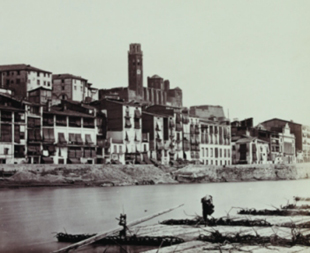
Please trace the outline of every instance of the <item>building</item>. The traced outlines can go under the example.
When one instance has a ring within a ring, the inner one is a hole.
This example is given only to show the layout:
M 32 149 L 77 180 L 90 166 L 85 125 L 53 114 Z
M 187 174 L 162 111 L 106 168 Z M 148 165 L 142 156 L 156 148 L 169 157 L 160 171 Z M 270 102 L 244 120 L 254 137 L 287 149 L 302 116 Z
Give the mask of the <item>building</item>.
M 133 101 L 138 102 L 142 104 L 155 105 L 168 105 L 178 107 L 182 107 L 182 91 L 180 88 L 170 89 L 170 85 L 169 81 L 164 79 L 157 75 L 153 75 L 152 77 L 148 77 L 148 87 L 143 87 L 143 54 L 140 44 L 130 44 L 128 55 L 128 87 L 123 87 L 108 89 L 99 90 L 99 99 L 110 98 L 116 98 L 124 100 L 125 102 L 129 102 Z
M 148 155 L 149 147 L 147 137 L 143 139 L 142 133 L 141 118 L 142 113 L 141 108 L 138 104 L 122 102 L 123 101 L 104 99 L 99 101 L 95 101 L 91 104 L 104 114 L 106 118 L 106 124 L 107 134 L 106 139 L 111 142 L 111 154 L 107 153 L 106 160 L 115 163 L 123 163 L 121 164 L 130 163 L 134 164 L 137 163 L 142 163 L 146 153 Z
M 200 134 L 201 138 L 200 145 L 200 160 L 202 164 L 209 165 L 218 165 L 216 166 L 230 165 L 232 164 L 231 155 L 231 129 L 228 121 L 221 122 L 202 119 L 199 120 L 200 126 Z
M 165 152 L 165 156 L 167 156 L 167 160 L 170 164 L 175 162 L 177 160 L 181 160 L 186 159 L 183 148 L 183 116 L 185 113 L 182 108 L 178 107 L 158 105 L 153 105 L 149 106 L 146 106 L 143 110 L 154 115 L 161 115 L 163 118 L 163 137 L 165 149 L 168 152 Z
M 256 137 L 246 136 L 242 136 L 244 137 L 239 138 L 232 143 L 232 160 L 233 164 L 266 164 L 268 160 L 269 148 L 269 143 L 265 141 L 261 140 Z
M 216 119 L 219 121 L 227 121 L 227 119 L 225 117 L 224 111 L 222 106 L 204 105 L 201 105 L 197 106 L 191 106 L 190 109 L 190 115 L 198 117 L 202 119 L 208 120 L 212 120 Z
M 302 144 L 302 125 L 294 122 L 292 121 L 288 121 L 276 118 L 275 118 L 263 122 L 259 124 L 264 126 L 266 130 L 268 130 L 272 132 L 276 132 L 281 133 L 283 132 L 283 128 L 287 126 L 286 125 L 287 123 L 290 129 L 290 133 L 294 135 L 295 137 L 295 144 L 294 151 L 295 149 L 295 154 L 296 156 L 298 152 L 302 152 L 303 149 Z
M 44 87 L 38 87 L 28 92 L 28 100 L 33 103 L 41 104 L 46 105 L 47 103 L 52 101 L 52 90 Z
M 92 86 L 88 81 L 88 80 L 79 76 L 75 76 L 71 74 L 57 74 L 52 76 L 53 88 L 53 98 L 58 99 L 70 100 L 80 102 L 90 102 L 98 99 L 98 89 L 90 87 Z
M 302 127 L 302 160 L 305 162 L 310 162 L 310 126 L 304 125 Z
M 93 107 L 68 101 L 62 101 L 59 105 L 48 107 L 44 111 L 42 117 L 42 163 L 67 164 L 67 163 L 72 164 L 85 163 L 92 164 L 104 162 L 104 150 L 105 144 L 104 139 L 104 126 L 102 123 L 102 115 Z
M 12 95 L 17 98 L 26 98 L 28 95 L 28 91 L 35 89 L 39 87 L 43 87 L 47 89 L 52 89 L 52 73 L 48 71 L 36 68 L 29 65 L 23 64 L 14 64 L 12 65 L 0 65 L 0 87 L 3 89 L 7 89 L 12 91 Z
M 7 94 L 0 93 L 0 146 L 0 164 L 18 164 L 27 162 L 26 153 L 26 115 L 29 110 L 30 112 L 30 105 L 28 102 L 16 100 L 16 99 Z

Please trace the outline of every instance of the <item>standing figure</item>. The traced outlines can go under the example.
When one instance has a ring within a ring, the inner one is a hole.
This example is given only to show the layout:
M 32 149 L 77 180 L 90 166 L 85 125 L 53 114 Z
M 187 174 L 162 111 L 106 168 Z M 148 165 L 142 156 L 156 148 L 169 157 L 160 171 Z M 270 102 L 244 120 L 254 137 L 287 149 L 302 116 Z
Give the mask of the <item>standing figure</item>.
M 123 226 L 123 228 L 119 233 L 119 237 L 122 239 L 126 238 L 126 232 L 127 228 L 126 223 L 126 214 L 120 214 L 119 225 L 122 226 Z
M 205 222 L 206 225 L 208 220 L 207 216 L 212 214 L 214 212 L 214 208 L 212 196 L 211 195 L 207 195 L 205 196 L 201 199 L 202 207 L 203 218 Z

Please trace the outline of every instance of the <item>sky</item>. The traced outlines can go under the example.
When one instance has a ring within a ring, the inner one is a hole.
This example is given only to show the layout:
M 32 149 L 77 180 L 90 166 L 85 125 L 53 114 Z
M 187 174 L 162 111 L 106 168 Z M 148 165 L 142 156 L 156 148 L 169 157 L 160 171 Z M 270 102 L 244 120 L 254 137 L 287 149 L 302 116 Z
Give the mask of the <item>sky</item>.
M 180 87 L 183 91 L 183 105 L 222 105 L 226 116 L 232 119 L 254 118 L 254 124 L 273 118 L 279 118 L 303 124 L 310 125 L 310 13 L 310 0 L 251 0 L 211 0 L 179 0 L 175 1 L 149 0 L 110 0 L 64 0 L 60 1 L 32 0 L 0 0 L 0 64 L 12 64 L 25 63 L 57 74 L 68 73 L 86 78 L 96 88 L 126 87 L 128 83 L 128 53 L 130 43 L 140 43 L 143 51 L 143 72 L 144 86 L 147 86 L 147 77 L 156 74 L 170 81 L 171 88 Z

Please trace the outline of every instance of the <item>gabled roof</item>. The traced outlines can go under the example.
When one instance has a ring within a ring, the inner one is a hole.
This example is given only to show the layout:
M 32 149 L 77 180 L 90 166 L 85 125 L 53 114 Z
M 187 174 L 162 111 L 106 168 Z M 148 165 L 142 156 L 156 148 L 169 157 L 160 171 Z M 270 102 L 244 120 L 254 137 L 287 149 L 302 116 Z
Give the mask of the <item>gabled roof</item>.
M 87 79 L 80 77 L 82 76 L 77 76 L 67 73 L 63 73 L 65 74 L 56 74 L 52 75 L 52 79 L 54 80 L 55 79 L 73 79 L 85 81 L 87 82 Z
M 298 125 L 302 125 L 302 124 L 291 121 L 281 119 L 277 118 L 272 118 L 274 119 L 267 120 L 260 123 L 261 124 L 266 123 L 272 121 L 281 121 L 287 123 Z
M 30 66 L 32 65 L 22 64 L 13 64 L 9 65 L 0 65 L 0 71 L 10 71 L 19 70 L 34 71 L 47 73 L 51 74 L 53 72 L 51 72 L 34 67 Z
M 47 90 L 52 91 L 52 89 L 50 88 L 48 88 L 41 86 L 39 87 L 38 87 L 28 91 L 28 92 L 32 92 L 33 91 L 42 89 L 43 90 Z

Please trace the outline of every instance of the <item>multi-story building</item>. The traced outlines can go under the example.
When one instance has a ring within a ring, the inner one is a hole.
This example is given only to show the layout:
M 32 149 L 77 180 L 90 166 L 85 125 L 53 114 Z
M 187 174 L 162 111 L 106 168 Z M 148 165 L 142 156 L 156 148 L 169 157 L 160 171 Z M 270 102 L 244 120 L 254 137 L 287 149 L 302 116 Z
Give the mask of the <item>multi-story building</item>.
M 185 159 L 185 156 L 183 148 L 183 119 L 184 113 L 180 107 L 176 107 L 159 105 L 151 105 L 153 106 L 148 106 L 144 108 L 145 111 L 151 113 L 155 115 L 161 115 L 163 118 L 163 124 L 165 147 L 166 153 L 165 151 L 165 156 L 170 163 L 174 163 L 176 160 L 181 159 L 181 160 Z
M 149 157 L 154 163 L 158 162 L 164 164 L 169 164 L 168 150 L 169 152 L 168 132 L 168 127 L 164 125 L 167 121 L 167 116 L 152 113 L 143 111 L 142 114 L 142 133 L 147 136 L 149 136 Z
M 144 154 L 148 152 L 148 144 L 142 139 L 141 114 L 141 108 L 138 104 L 126 103 L 121 101 L 104 99 L 90 103 L 106 115 L 107 133 L 107 140 L 111 140 L 112 149 L 111 150 L 112 153 L 110 157 L 106 157 L 106 159 L 110 159 L 112 163 L 116 163 L 117 161 L 121 163 L 141 163 L 143 160 Z
M 274 118 L 275 119 L 268 120 L 261 123 L 259 124 L 264 126 L 266 130 L 273 132 L 282 133 L 283 133 L 283 128 L 287 127 L 286 126 L 287 123 L 290 129 L 290 133 L 294 135 L 295 137 L 295 145 L 294 149 L 295 151 L 295 155 L 297 155 L 297 153 L 302 152 L 302 125 L 294 122 L 292 121 L 288 121 L 280 119 Z M 287 146 L 289 145 L 291 144 L 287 144 Z
M 304 125 L 302 127 L 302 157 L 304 162 L 310 162 L 310 126 Z
M 98 99 L 98 91 L 96 88 L 92 88 L 90 83 L 85 79 L 79 76 L 75 76 L 70 74 L 56 74 L 52 76 L 53 82 L 53 98 L 59 99 L 70 100 L 80 102 L 90 102 Z
M 105 144 L 103 135 L 102 118 L 94 107 L 72 103 L 68 101 L 62 101 L 62 103 L 56 106 L 49 107 L 43 112 L 42 123 L 42 162 L 49 162 L 57 164 L 78 163 L 87 163 L 92 164 L 99 163 L 103 163 L 104 153 L 104 146 Z
M 26 157 L 26 114 L 30 108 L 30 104 L 24 101 L 20 101 L 13 98 L 7 94 L 0 93 L 0 145 L 0 163 L 5 164 L 14 164 L 25 163 L 27 162 Z
M 243 136 L 237 140 L 232 143 L 232 160 L 233 164 L 266 164 L 268 160 L 269 148 L 269 143 L 265 141 L 261 140 L 256 137 L 247 136 Z
M 202 164 L 209 165 L 231 165 L 232 161 L 231 160 L 231 129 L 228 121 L 221 122 L 208 120 L 200 119 L 200 133 L 201 137 L 200 148 L 200 160 Z
M 23 64 L 15 64 L 11 65 L 0 65 L 0 87 L 4 89 L 12 90 L 12 95 L 17 98 L 26 98 L 28 95 L 28 91 L 35 89 L 39 87 L 43 87 L 47 89 L 52 89 L 52 73 L 48 71 L 36 68 L 29 65 Z

